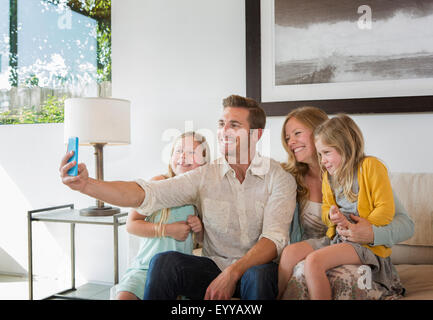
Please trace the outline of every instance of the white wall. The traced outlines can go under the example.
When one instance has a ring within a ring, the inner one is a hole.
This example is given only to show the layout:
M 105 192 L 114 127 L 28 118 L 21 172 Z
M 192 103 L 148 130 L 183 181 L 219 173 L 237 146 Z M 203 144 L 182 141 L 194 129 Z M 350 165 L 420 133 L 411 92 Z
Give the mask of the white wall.
M 161 154 L 168 141 L 162 141 L 163 131 L 172 128 L 184 131 L 185 121 L 193 121 L 193 129 L 207 128 L 214 129 L 221 109 L 222 98 L 232 93 L 245 94 L 245 51 L 244 0 L 185 0 L 181 1 L 171 0 L 158 1 L 150 0 L 128 0 L 126 1 L 113 1 L 112 15 L 113 29 L 113 95 L 130 99 L 132 103 L 132 140 L 133 146 L 128 160 L 134 170 L 130 172 L 131 178 L 139 176 L 148 177 L 166 171 L 166 165 L 161 164 Z
M 123 147 L 107 147 L 104 152 L 105 160 L 105 178 L 130 180 L 139 177 L 147 178 L 165 171 L 166 165 L 162 163 L 161 154 L 169 142 L 161 139 L 165 130 L 171 128 L 184 130 L 185 120 L 193 121 L 193 129 L 207 128 L 215 132 L 216 122 L 221 111 L 221 100 L 231 93 L 245 95 L 245 37 L 244 0 L 112 0 L 113 97 L 130 99 L 132 103 L 132 118 L 131 145 Z M 69 190 L 61 184 L 58 173 L 59 162 L 64 152 L 62 124 L 37 125 L 0 126 L 0 272 L 22 273 L 27 267 L 26 210 L 72 202 L 79 208 L 93 205 L 93 200 Z M 402 115 L 367 115 L 354 117 L 365 134 L 367 151 L 384 159 L 392 171 L 421 172 L 433 172 L 433 150 L 431 140 L 433 136 L 433 114 L 406 114 Z M 77 271 L 85 280 L 112 281 L 112 234 L 108 227 L 77 226 Z M 67 266 L 68 248 L 68 228 L 56 225 L 41 223 L 39 239 L 40 248 L 35 250 L 35 268 L 61 274 L 57 265 Z M 285 159 L 280 140 L 280 133 L 283 117 L 268 118 L 271 139 L 270 148 L 272 156 L 279 160 Z M 94 172 L 92 148 L 81 147 L 79 160 L 87 163 L 90 172 Z M 124 228 L 121 233 L 121 274 L 125 269 L 127 244 Z

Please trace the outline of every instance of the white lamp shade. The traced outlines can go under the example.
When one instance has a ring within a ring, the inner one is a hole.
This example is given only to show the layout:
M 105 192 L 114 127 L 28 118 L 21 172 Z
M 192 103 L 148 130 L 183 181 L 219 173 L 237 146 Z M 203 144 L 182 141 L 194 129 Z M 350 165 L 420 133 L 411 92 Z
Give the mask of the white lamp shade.
M 69 137 L 78 136 L 80 145 L 89 145 L 93 143 L 122 144 L 130 144 L 130 101 L 121 99 L 107 98 L 71 98 L 65 100 L 64 119 L 64 140 L 66 144 Z

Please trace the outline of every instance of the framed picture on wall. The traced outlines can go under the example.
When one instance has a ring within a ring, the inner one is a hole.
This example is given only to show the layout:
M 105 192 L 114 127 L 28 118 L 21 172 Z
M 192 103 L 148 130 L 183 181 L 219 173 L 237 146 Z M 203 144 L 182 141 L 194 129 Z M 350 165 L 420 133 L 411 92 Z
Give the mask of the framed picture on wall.
M 370 0 L 367 6 L 363 0 L 246 0 L 246 14 L 247 96 L 254 98 L 260 102 L 268 115 L 285 115 L 293 108 L 304 105 L 318 106 L 329 113 L 385 113 L 433 111 L 433 0 Z

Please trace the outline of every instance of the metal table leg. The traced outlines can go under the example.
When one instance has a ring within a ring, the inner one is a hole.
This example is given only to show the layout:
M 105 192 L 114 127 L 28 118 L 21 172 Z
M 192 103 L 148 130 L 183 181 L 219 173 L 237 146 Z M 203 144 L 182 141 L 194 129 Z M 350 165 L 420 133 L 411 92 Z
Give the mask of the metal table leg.
M 33 279 L 32 250 L 32 213 L 28 211 L 28 273 L 29 293 L 29 300 L 33 300 Z
M 71 289 L 74 290 L 75 290 L 75 223 L 71 223 L 70 227 L 71 245 Z
M 114 222 L 114 227 L 113 225 L 114 233 L 113 237 L 114 241 L 114 266 L 114 284 L 118 284 L 119 280 L 119 273 L 118 268 L 119 270 L 118 255 L 118 219 L 115 215 L 113 218 Z

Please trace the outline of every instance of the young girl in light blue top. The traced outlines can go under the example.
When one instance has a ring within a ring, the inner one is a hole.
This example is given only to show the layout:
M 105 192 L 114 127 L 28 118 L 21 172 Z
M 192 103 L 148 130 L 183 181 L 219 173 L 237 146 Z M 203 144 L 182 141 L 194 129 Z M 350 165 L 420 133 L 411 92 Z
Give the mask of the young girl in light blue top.
M 128 216 L 127 231 L 132 234 L 142 237 L 138 254 L 117 285 L 112 288 L 111 296 L 119 300 L 133 300 L 142 299 L 150 260 L 157 253 L 168 251 L 176 251 L 192 255 L 193 245 L 192 232 L 200 243 L 203 239 L 203 226 L 195 211 L 195 207 L 191 205 L 186 205 L 180 207 L 168 208 L 157 211 L 148 216 L 143 216 L 133 209 Z M 168 169 L 168 174 L 155 177 L 151 180 L 161 180 L 187 172 L 209 162 L 209 147 L 204 137 L 194 132 L 187 132 L 178 137 L 175 141 L 172 150 L 170 163 Z

